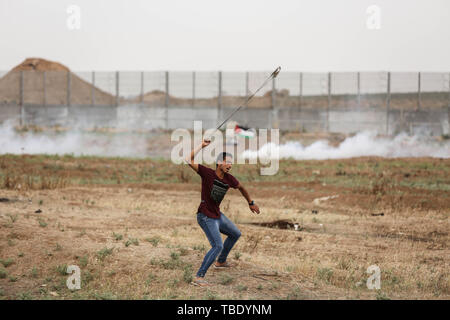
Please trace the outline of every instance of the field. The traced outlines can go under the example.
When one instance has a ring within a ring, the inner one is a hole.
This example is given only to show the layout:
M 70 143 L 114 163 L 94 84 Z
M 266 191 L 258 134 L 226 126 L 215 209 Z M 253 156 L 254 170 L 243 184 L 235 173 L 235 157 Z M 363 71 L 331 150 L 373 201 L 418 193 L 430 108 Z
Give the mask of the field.
M 32 155 L 2 155 L 0 161 L 0 298 L 5 299 L 450 299 L 449 257 L 450 159 L 420 158 L 387 159 L 370 157 L 341 160 L 305 161 L 282 160 L 277 176 L 259 176 L 258 166 L 234 165 L 232 172 L 247 188 L 262 210 L 260 215 L 253 214 L 238 191 L 230 189 L 222 204 L 222 211 L 238 225 L 243 234 L 229 256 L 238 266 L 230 271 L 210 269 L 206 278 L 214 285 L 208 288 L 195 287 L 189 284 L 209 246 L 205 236 L 197 224 L 195 215 L 200 199 L 200 178 L 186 166 L 177 166 L 166 160 Z M 81 290 L 70 291 L 66 286 L 67 265 L 78 265 L 81 270 Z M 381 290 L 369 290 L 365 284 L 370 275 L 366 271 L 370 265 L 378 265 L 381 271 Z M 300 225 L 297 231 L 292 227 L 295 222 Z

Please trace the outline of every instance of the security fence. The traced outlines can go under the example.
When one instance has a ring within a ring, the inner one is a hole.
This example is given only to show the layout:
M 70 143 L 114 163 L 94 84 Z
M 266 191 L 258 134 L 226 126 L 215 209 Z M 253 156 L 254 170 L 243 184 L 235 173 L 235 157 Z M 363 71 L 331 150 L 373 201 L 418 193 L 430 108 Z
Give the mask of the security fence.
M 147 129 L 158 128 L 191 127 L 192 120 L 202 120 L 212 127 L 239 105 L 266 79 L 270 72 L 77 72 L 55 71 L 12 71 L 0 73 L 0 121 L 13 118 L 24 124 L 55 125 L 109 126 Z M 326 73 L 282 72 L 253 98 L 246 109 L 235 116 L 234 120 L 254 127 L 277 127 L 288 130 L 353 132 L 368 129 L 390 134 L 400 131 L 414 132 L 416 128 L 425 128 L 433 134 L 448 134 L 450 99 L 450 73 L 346 72 Z

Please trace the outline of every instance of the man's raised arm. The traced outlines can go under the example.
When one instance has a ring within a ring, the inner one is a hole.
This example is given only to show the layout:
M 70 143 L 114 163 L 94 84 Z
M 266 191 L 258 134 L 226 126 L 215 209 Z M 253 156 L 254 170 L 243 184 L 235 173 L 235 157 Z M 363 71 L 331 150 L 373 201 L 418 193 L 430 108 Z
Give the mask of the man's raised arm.
M 203 140 L 201 145 L 200 145 L 193 149 L 190 155 L 190 156 L 185 159 L 187 163 L 191 168 L 197 172 L 198 172 L 198 164 L 194 163 L 194 159 L 196 154 L 203 148 L 209 145 L 211 141 L 207 140 Z

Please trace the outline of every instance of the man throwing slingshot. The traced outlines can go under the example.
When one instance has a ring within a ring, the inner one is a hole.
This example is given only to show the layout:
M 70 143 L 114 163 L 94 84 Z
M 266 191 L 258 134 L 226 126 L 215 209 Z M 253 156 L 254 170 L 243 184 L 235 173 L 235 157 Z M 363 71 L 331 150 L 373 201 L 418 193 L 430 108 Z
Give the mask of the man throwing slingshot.
M 211 169 L 200 164 L 194 163 L 195 155 L 202 149 L 210 144 L 210 140 L 203 140 L 202 144 L 192 150 L 190 157 L 186 159 L 190 167 L 200 175 L 202 180 L 201 201 L 197 214 L 197 219 L 198 223 L 205 233 L 208 240 L 212 247 L 206 254 L 200 267 L 192 284 L 200 286 L 205 286 L 209 285 L 204 278 L 207 271 L 211 265 L 215 262 L 214 267 L 219 268 L 228 268 L 233 266 L 226 261 L 230 251 L 241 235 L 241 233 L 234 223 L 232 222 L 220 211 L 219 206 L 226 193 L 229 188 L 239 189 L 242 194 L 248 202 L 251 211 L 258 214 L 260 213 L 259 208 L 250 197 L 247 191 L 237 179 L 229 173 L 232 166 L 232 155 L 225 152 L 220 153 L 217 159 L 216 166 L 216 170 Z M 226 240 L 222 243 L 221 233 L 227 235 Z

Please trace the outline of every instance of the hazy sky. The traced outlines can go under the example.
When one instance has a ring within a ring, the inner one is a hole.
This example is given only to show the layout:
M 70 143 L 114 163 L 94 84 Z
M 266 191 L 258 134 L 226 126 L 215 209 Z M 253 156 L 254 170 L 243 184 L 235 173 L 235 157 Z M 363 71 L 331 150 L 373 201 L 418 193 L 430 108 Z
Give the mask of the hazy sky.
M 285 71 L 362 71 L 381 70 L 404 71 L 450 71 L 450 0 L 304 0 L 225 0 L 82 0 L 0 0 L 0 70 L 8 70 L 28 57 L 40 57 L 61 62 L 73 70 L 222 70 L 226 71 L 271 70 L 280 64 Z M 71 4 L 80 7 L 80 29 L 70 30 L 66 23 L 72 16 L 66 11 Z M 380 10 L 380 29 L 368 29 L 367 20 L 374 21 L 374 14 L 365 12 L 370 5 L 377 5 Z

